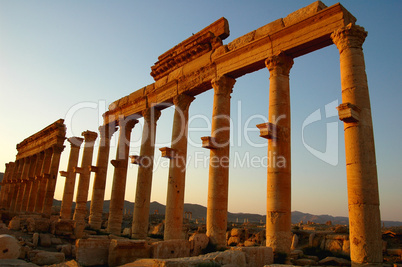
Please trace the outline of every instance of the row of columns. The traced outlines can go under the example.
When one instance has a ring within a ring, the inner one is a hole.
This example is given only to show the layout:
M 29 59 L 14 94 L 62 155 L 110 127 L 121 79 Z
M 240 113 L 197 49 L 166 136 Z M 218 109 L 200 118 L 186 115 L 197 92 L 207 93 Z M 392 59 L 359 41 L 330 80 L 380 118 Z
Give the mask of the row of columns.
M 378 264 L 382 262 L 379 202 L 373 131 L 369 97 L 362 45 L 367 33 L 359 26 L 350 25 L 335 32 L 330 36 L 340 51 L 342 95 L 343 104 L 338 107 L 340 119 L 344 121 L 351 246 L 351 259 L 354 264 Z M 266 66 L 270 73 L 269 106 L 269 122 L 258 126 L 261 131 L 261 136 L 268 139 L 268 155 L 282 158 L 281 162 L 273 159 L 267 169 L 267 204 L 266 245 L 273 248 L 274 252 L 290 253 L 291 239 L 291 137 L 289 74 L 294 59 L 282 52 L 267 59 Z M 230 98 L 235 80 L 227 76 L 221 76 L 211 81 L 214 93 L 211 136 L 202 138 L 203 147 L 210 149 L 207 218 L 207 233 L 212 243 L 223 248 L 226 244 L 229 165 L 230 113 Z M 110 148 L 110 138 L 117 129 L 115 125 L 105 125 L 100 128 L 100 145 L 98 153 L 97 166 L 92 166 L 93 146 L 98 134 L 88 131 L 83 133 L 84 139 L 75 137 L 68 140 L 71 144 L 71 150 L 67 172 L 61 172 L 66 178 L 60 219 L 70 219 L 76 172 L 80 173 L 74 218 L 76 225 L 76 235 L 81 237 L 85 225 L 86 205 L 88 194 L 90 173 L 95 171 L 95 176 L 89 222 L 92 229 L 100 229 Z M 1 191 L 1 206 L 14 211 L 40 211 L 50 213 L 61 147 L 53 147 L 53 149 L 6 165 L 5 184 Z M 170 159 L 165 221 L 164 240 L 182 239 L 188 122 L 188 109 L 194 97 L 183 94 L 174 97 L 175 112 L 174 116 L 171 148 L 161 148 L 162 155 Z M 155 144 L 156 124 L 161 112 L 155 108 L 148 108 L 143 111 L 144 124 L 140 156 L 132 156 L 132 163 L 139 164 L 132 229 L 132 238 L 144 239 L 147 235 Z M 107 232 L 120 235 L 123 213 L 131 131 L 138 121 L 135 117 L 122 117 L 117 121 L 120 129 L 116 158 L 111 161 L 114 171 Z M 79 147 L 85 141 L 81 167 L 77 167 Z
M 0 195 L 0 207 L 13 212 L 36 212 L 50 215 L 52 206 L 58 169 L 60 160 L 60 156 L 64 148 L 62 145 L 55 145 L 50 148 L 31 156 L 19 159 L 15 162 L 6 163 L 6 169 L 2 184 L 3 184 Z

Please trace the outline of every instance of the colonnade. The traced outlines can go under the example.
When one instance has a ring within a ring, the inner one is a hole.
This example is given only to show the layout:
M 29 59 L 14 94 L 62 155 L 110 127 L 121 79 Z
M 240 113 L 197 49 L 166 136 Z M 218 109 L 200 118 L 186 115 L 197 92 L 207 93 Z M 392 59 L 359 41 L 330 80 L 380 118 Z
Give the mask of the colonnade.
M 67 171 L 60 174 L 66 177 L 60 219 L 70 219 L 76 173 L 79 178 L 74 216 L 76 237 L 82 236 L 87 212 L 86 204 L 88 199 L 90 173 L 95 172 L 89 223 L 94 230 L 101 228 L 107 169 L 110 149 L 110 139 L 119 126 L 119 133 L 116 158 L 111 161 L 114 168 L 107 231 L 117 235 L 121 234 L 128 165 L 131 156 L 131 162 L 139 165 L 132 228 L 132 238 L 143 239 L 147 237 L 155 144 L 156 128 L 161 112 L 157 105 L 152 107 L 146 106 L 141 113 L 128 116 L 123 115 L 99 128 L 100 140 L 96 166 L 92 166 L 93 151 L 97 133 L 88 131 L 82 133 L 84 138 L 74 137 L 68 139 L 71 149 Z M 361 27 L 351 24 L 334 32 L 330 37 L 340 52 L 342 103 L 338 108 L 340 120 L 344 121 L 351 246 L 351 255 L 353 263 L 368 263 L 377 264 L 382 262 L 379 202 L 373 131 L 370 104 L 362 45 L 367 34 Z M 268 113 L 269 122 L 258 125 L 261 137 L 268 139 L 268 154 L 283 159 L 267 167 L 267 200 L 266 245 L 273 248 L 274 252 L 290 253 L 291 241 L 291 142 L 290 91 L 289 77 L 293 63 L 293 57 L 284 50 L 266 58 L 265 63 L 270 75 Z M 207 235 L 212 243 L 220 247 L 226 246 L 229 169 L 230 129 L 230 99 L 236 80 L 229 75 L 220 75 L 210 81 L 214 91 L 211 136 L 202 137 L 202 146 L 210 150 L 207 215 Z M 64 146 L 56 145 L 39 153 L 7 163 L 0 201 L 1 207 L 15 212 L 26 211 L 50 214 L 60 156 Z M 189 106 L 195 97 L 183 92 L 172 97 L 171 101 L 175 106 L 171 147 L 161 148 L 162 156 L 170 159 L 166 207 L 164 240 L 183 239 L 182 229 L 183 225 Z M 140 156 L 129 155 L 131 133 L 141 115 L 144 119 Z M 81 167 L 77 167 L 80 146 L 84 141 L 84 146 Z

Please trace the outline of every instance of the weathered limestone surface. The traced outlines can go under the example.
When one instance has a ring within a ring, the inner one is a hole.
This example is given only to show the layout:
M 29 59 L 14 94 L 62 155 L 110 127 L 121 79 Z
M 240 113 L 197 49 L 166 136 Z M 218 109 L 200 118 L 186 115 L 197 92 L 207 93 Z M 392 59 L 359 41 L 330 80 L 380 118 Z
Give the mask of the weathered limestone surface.
M 150 248 L 145 240 L 138 240 L 116 239 L 112 239 L 109 248 L 108 266 L 118 266 L 135 261 L 136 259 L 143 258 L 150 258 Z
M 65 181 L 63 197 L 61 206 L 60 215 L 61 219 L 71 219 L 71 212 L 73 200 L 74 191 L 76 176 L 76 174 L 73 169 L 77 167 L 80 147 L 84 139 L 79 137 L 72 137 L 67 139 L 71 146 L 67 170 L 66 172 L 60 172 L 61 176 L 65 176 Z
M 99 127 L 100 137 L 100 144 L 99 148 L 93 187 L 91 203 L 90 212 L 89 222 L 90 226 L 94 229 L 101 229 L 104 199 L 105 191 L 107 170 L 109 158 L 110 144 L 110 140 L 112 136 L 117 130 L 114 124 L 110 125 L 102 126 Z
M 173 102 L 175 106 L 175 110 L 173 123 L 171 149 L 173 149 L 174 157 L 170 159 L 166 206 L 165 217 L 165 225 L 164 240 L 181 239 L 185 239 L 182 233 L 183 223 L 184 203 L 185 183 L 187 151 L 188 121 L 188 117 L 189 107 L 191 103 L 195 98 L 188 95 L 183 94 L 174 97 Z
M 108 239 L 90 238 L 88 239 L 78 239 L 76 242 L 76 259 L 78 263 L 84 266 L 108 265 L 109 246 L 111 241 Z
M 337 30 L 331 36 L 340 53 L 340 60 L 342 95 L 343 104 L 350 103 L 358 108 L 358 121 L 350 121 L 344 120 L 344 128 L 348 197 L 350 229 L 350 241 L 351 259 L 353 265 L 366 264 L 380 265 L 383 261 L 382 254 L 381 227 L 376 161 L 369 94 L 362 45 L 367 35 L 364 28 L 350 24 Z
M 34 212 L 39 213 L 43 212 L 42 211 L 46 189 L 46 177 L 48 177 L 50 166 L 52 154 L 52 148 L 49 148 L 44 151 L 44 156 L 43 163 L 41 168 L 40 175 L 36 177 L 36 178 L 38 182 L 38 189 L 36 198 L 35 203 Z
M 73 219 L 75 220 L 75 234 L 77 238 L 82 238 L 85 226 L 85 219 L 87 212 L 87 208 L 86 206 L 88 198 L 88 194 L 90 179 L 90 168 L 92 164 L 93 151 L 94 147 L 94 143 L 97 137 L 97 132 L 86 131 L 81 134 L 84 136 L 84 149 L 82 159 L 81 167 L 74 170 L 79 173 L 79 179 L 76 198 L 76 204 L 75 211 Z
M 125 194 L 127 173 L 128 161 L 129 147 L 131 135 L 131 131 L 135 125 L 138 121 L 133 118 L 127 117 L 129 118 L 120 118 L 119 122 L 120 130 L 118 145 L 116 155 L 116 160 L 111 161 L 114 167 L 115 167 L 114 172 L 110 206 L 107 232 L 117 235 L 120 235 L 121 231 L 121 226 L 123 214 L 124 200 Z
M 270 73 L 269 112 L 268 118 L 270 123 L 274 125 L 274 134 L 275 138 L 268 139 L 268 156 L 274 157 L 267 169 L 267 205 L 266 240 L 266 246 L 273 248 L 274 252 L 281 252 L 289 254 L 291 245 L 291 156 L 290 140 L 291 135 L 290 126 L 291 126 L 290 113 L 289 71 L 293 64 L 293 59 L 282 52 L 281 54 L 266 59 L 266 65 Z
M 153 243 L 151 247 L 151 257 L 153 258 L 164 259 L 176 258 L 189 257 L 190 255 L 190 242 L 187 240 L 176 239 L 174 240 L 169 240 L 157 242 Z
M 144 122 L 139 160 L 139 166 L 138 170 L 136 191 L 132 225 L 132 238 L 141 239 L 147 238 L 149 217 L 150 203 L 152 183 L 153 167 L 157 120 L 159 119 L 161 112 L 154 108 L 147 108 L 143 113 Z
M 35 165 L 35 169 L 33 174 L 31 178 L 32 179 L 32 183 L 29 195 L 27 210 L 29 212 L 33 212 L 35 207 L 35 204 L 37 196 L 39 184 L 38 178 L 36 177 L 40 176 L 40 173 L 42 168 L 44 157 L 44 152 L 39 152 L 41 153 L 37 154 L 37 159 Z
M 207 218 L 207 235 L 212 243 L 220 247 L 226 247 L 227 216 L 228 196 L 229 163 L 230 123 L 230 99 L 235 80 L 229 77 L 223 76 L 212 81 L 212 85 L 214 89 L 214 95 L 212 119 L 211 136 L 214 141 L 214 148 L 210 149 L 210 159 L 208 189 Z
M 17 239 L 12 236 L 4 234 L 0 236 L 0 259 L 17 259 L 20 254 L 20 246 Z

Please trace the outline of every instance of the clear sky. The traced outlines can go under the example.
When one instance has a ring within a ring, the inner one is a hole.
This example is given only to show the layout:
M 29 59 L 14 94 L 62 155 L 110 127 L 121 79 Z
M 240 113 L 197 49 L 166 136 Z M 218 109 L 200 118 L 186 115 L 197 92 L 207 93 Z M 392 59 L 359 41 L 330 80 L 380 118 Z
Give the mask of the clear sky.
M 100 117 L 110 103 L 154 81 L 149 74 L 159 55 L 221 17 L 228 18 L 231 34 L 224 44 L 311 3 L 312 1 L 118 1 L 0 1 L 0 171 L 4 171 L 4 163 L 15 160 L 16 144 L 60 118 L 66 119 L 68 137 L 81 135 L 82 130 L 96 131 L 101 121 Z M 292 209 L 317 214 L 347 216 L 347 201 L 343 125 L 337 118 L 334 107 L 341 103 L 341 92 L 338 49 L 333 45 L 296 59 L 290 75 L 292 114 Z M 372 108 L 377 160 L 382 220 L 402 220 L 402 157 L 401 126 L 402 98 L 400 76 L 401 72 L 402 18 L 402 1 L 369 1 L 355 0 L 341 2 L 357 19 L 357 23 L 368 31 L 364 49 Z M 263 159 L 267 154 L 266 140 L 259 138 L 255 125 L 267 121 L 269 89 L 269 72 L 264 69 L 237 79 L 232 96 L 233 137 L 232 141 L 229 198 L 229 211 L 266 214 L 266 168 Z M 210 135 L 209 123 L 212 112 L 213 92 L 209 91 L 197 97 L 190 107 L 189 166 L 187 172 L 185 202 L 207 205 L 208 170 L 207 159 L 209 151 L 201 148 L 200 137 Z M 163 110 L 157 129 L 156 160 L 151 200 L 165 204 L 168 172 L 168 160 L 160 157 L 158 148 L 170 145 L 173 108 Z M 134 201 L 136 182 L 137 166 L 130 164 L 125 200 Z M 132 133 L 131 154 L 138 154 L 141 137 L 141 125 L 137 125 Z M 60 170 L 66 170 L 70 150 L 67 141 L 60 165 Z M 64 178 L 58 177 L 55 199 L 62 199 Z M 109 164 L 106 199 L 110 198 L 113 169 Z M 110 159 L 114 159 L 116 147 L 115 136 L 112 142 Z M 323 1 L 329 7 L 337 2 Z M 92 160 L 96 164 L 97 146 Z

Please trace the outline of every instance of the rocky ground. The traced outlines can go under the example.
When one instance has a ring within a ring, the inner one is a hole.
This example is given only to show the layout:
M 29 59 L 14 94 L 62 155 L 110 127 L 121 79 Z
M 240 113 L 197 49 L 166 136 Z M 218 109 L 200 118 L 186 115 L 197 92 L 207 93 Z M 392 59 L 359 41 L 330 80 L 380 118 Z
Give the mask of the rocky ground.
M 292 252 L 290 256 L 278 255 L 273 256 L 272 252 L 265 248 L 265 229 L 263 224 L 249 223 L 229 223 L 227 235 L 227 250 L 223 252 L 217 252 L 217 248 L 209 244 L 209 240 L 205 233 L 205 224 L 200 224 L 193 220 L 185 219 L 185 225 L 183 229 L 184 240 L 175 242 L 162 242 L 164 228 L 163 215 L 151 215 L 148 237 L 146 241 L 130 239 L 131 233 L 131 216 L 124 216 L 122 237 L 109 235 L 103 231 L 97 231 L 87 228 L 83 239 L 77 241 L 74 235 L 74 224 L 71 220 L 60 221 L 57 215 L 46 217 L 39 215 L 20 215 L 3 212 L 1 216 L 0 229 L 0 266 L 70 266 L 118 266 L 135 260 L 130 266 L 224 266 L 229 263 L 235 266 L 263 266 L 266 262 L 304 266 L 319 265 L 350 266 L 350 244 L 347 226 L 326 224 L 302 223 L 293 226 Z M 402 227 L 383 228 L 383 239 L 384 265 L 389 266 L 402 266 Z M 135 261 L 138 258 L 151 258 L 160 259 L 142 260 Z M 265 259 L 257 263 L 257 258 Z M 168 260 L 169 257 L 180 258 Z M 107 224 L 106 220 L 103 226 Z

